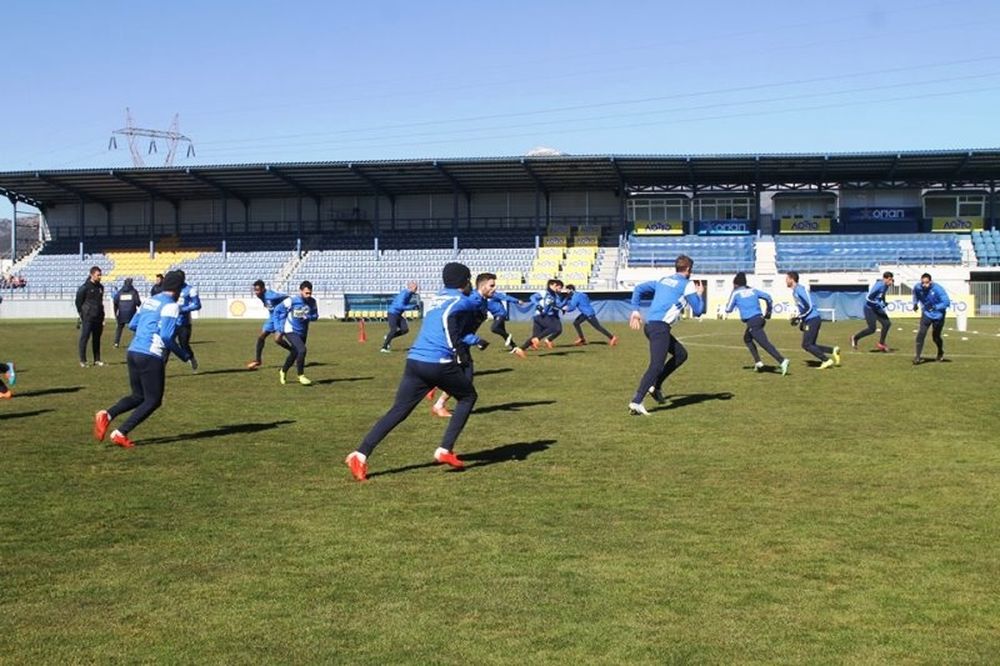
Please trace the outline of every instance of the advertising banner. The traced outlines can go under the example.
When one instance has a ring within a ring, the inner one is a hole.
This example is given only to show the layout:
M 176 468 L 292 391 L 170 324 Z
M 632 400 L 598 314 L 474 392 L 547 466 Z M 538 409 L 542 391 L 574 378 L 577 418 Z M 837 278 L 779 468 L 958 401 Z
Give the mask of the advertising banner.
M 809 219 L 799 218 L 780 218 L 779 232 L 783 234 L 799 233 L 818 234 L 827 234 L 831 233 L 831 222 L 830 218 L 813 218 Z
M 935 232 L 956 233 L 970 233 L 975 230 L 984 230 L 984 221 L 982 216 L 967 216 L 962 218 L 952 217 L 933 217 L 931 231 Z
M 890 318 L 916 319 L 921 316 L 920 311 L 914 312 L 912 305 L 912 296 L 891 296 L 886 299 L 887 303 L 886 312 Z M 851 315 L 858 319 L 861 315 L 842 307 L 838 308 L 836 303 L 828 301 L 821 291 L 811 292 L 815 305 L 824 319 L 830 319 L 830 311 L 841 310 L 836 318 L 841 319 Z M 960 295 L 950 294 L 951 304 L 946 313 L 946 317 L 951 318 L 959 314 L 964 314 L 969 317 L 974 316 L 974 296 L 967 294 Z M 797 312 L 796 308 L 790 294 L 783 296 L 774 295 L 773 308 L 773 318 L 778 319 L 787 319 Z M 834 295 L 850 298 L 857 301 L 858 308 L 864 308 L 864 294 L 858 293 L 841 293 Z
M 235 319 L 254 319 L 263 320 L 268 318 L 269 314 L 267 310 L 259 299 L 255 298 L 227 298 L 226 318 Z
M 703 220 L 697 222 L 696 230 L 698 235 L 746 235 L 751 233 L 751 223 L 747 220 L 727 220 L 715 221 Z
M 851 224 L 870 223 L 874 224 L 887 223 L 902 223 L 915 224 L 919 222 L 922 216 L 922 207 L 903 207 L 887 206 L 885 207 L 841 208 L 839 217 L 845 222 Z
M 637 235 L 683 235 L 683 221 L 677 220 L 675 221 L 662 221 L 658 222 L 638 221 L 634 222 L 634 233 Z

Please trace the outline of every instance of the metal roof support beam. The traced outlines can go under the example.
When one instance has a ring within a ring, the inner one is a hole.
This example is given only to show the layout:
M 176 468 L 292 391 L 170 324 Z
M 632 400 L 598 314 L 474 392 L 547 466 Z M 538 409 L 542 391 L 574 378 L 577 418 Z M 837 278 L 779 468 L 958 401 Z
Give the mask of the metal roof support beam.
M 886 180 L 893 181 L 895 178 L 896 171 L 899 164 L 902 156 L 900 154 L 896 154 L 889 171 L 888 176 Z
M 454 175 L 449 172 L 446 168 L 437 161 L 432 162 L 432 166 L 448 180 L 455 190 L 463 195 L 467 198 L 470 196 L 467 190 Z
M 626 209 L 627 187 L 625 176 L 620 166 L 614 157 L 610 157 L 609 162 L 617 178 L 618 182 L 619 214 L 619 231 L 622 236 L 627 235 L 627 213 Z
M 118 180 L 153 197 L 169 202 L 176 208 L 178 205 L 178 200 L 151 186 L 146 185 L 130 177 L 113 170 L 109 170 L 109 175 Z
M 371 187 L 377 194 L 381 194 L 390 198 L 393 201 L 396 195 L 388 190 L 373 177 L 363 171 L 357 166 L 352 163 L 347 164 L 347 169 Z
M 696 195 L 698 191 L 698 181 L 693 166 L 691 157 L 686 157 L 686 166 L 690 183 L 690 188 L 692 195 Z
M 298 191 L 300 195 L 304 195 L 310 198 L 319 205 L 320 195 L 307 186 L 303 185 L 295 179 L 287 175 L 277 168 L 271 165 L 266 165 L 265 171 L 279 180 L 289 185 Z
M 229 189 L 215 181 L 190 168 L 186 168 L 185 173 L 194 179 L 207 185 L 218 191 L 226 197 L 234 199 L 238 201 L 247 209 L 249 205 L 246 197 Z
M 964 157 L 962 161 L 958 167 L 952 175 L 950 180 L 957 180 L 968 165 L 971 160 L 973 156 L 973 152 L 969 151 Z
M 535 184 L 537 189 L 543 193 L 548 200 L 549 194 L 547 186 L 535 172 L 527 160 L 522 158 L 520 161 L 524 169 Z
M 85 192 L 77 188 L 57 181 L 48 176 L 45 176 L 38 172 L 34 175 L 39 181 L 73 195 L 82 201 L 88 201 L 96 203 L 109 210 L 110 206 L 109 202 L 96 197 Z
M 2 188 L 0 188 L 0 193 L 4 196 L 13 204 L 16 202 L 21 202 L 39 209 L 43 208 L 44 204 L 30 197 Z

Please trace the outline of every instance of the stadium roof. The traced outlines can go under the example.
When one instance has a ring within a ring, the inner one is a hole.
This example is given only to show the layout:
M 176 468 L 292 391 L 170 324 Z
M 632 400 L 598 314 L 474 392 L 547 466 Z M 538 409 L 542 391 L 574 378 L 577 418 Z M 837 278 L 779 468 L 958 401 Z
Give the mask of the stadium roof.
M 42 207 L 87 201 L 105 204 L 153 198 L 174 201 L 228 197 L 245 201 L 254 198 L 360 196 L 377 192 L 389 197 L 406 194 L 540 191 L 589 191 L 656 188 L 686 190 L 720 188 L 740 189 L 758 184 L 767 189 L 876 185 L 904 187 L 983 186 L 1000 179 L 1000 149 L 820 154 L 710 155 L 696 156 L 642 155 L 560 156 L 248 164 L 211 166 L 58 170 L 0 172 L 0 196 Z

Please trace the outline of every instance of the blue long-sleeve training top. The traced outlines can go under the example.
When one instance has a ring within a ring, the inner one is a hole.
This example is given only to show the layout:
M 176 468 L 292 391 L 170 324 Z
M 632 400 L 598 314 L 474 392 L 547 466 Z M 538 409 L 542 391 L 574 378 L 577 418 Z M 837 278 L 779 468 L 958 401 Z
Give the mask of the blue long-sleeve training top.
M 686 305 L 690 305 L 694 316 L 701 316 L 705 311 L 705 302 L 696 292 L 695 284 L 682 274 L 677 273 L 656 281 L 649 281 L 636 285 L 632 292 L 631 303 L 633 309 L 638 309 L 642 299 L 652 297 L 652 302 L 647 315 L 647 322 L 660 321 L 670 324 L 677 322 L 680 318 Z
M 416 292 L 412 292 L 404 288 L 396 295 L 390 304 L 387 309 L 388 313 L 399 315 L 408 310 L 415 310 L 419 307 L 417 303 L 411 301 Z
M 883 311 L 886 307 L 886 293 L 888 288 L 884 281 L 880 279 L 875 282 L 869 292 L 866 299 L 866 304 L 877 311 Z
M 535 308 L 537 315 L 544 316 L 557 316 L 565 301 L 561 296 L 549 289 L 545 289 L 532 295 L 530 299 L 532 304 Z
M 813 319 L 820 318 L 820 314 L 814 306 L 809 292 L 802 284 L 796 284 L 793 290 L 793 297 L 798 313 L 798 317 L 803 321 L 808 321 Z
M 937 283 L 932 283 L 929 288 L 924 288 L 922 284 L 916 286 L 913 290 L 913 305 L 920 304 L 923 309 L 923 316 L 934 321 L 940 320 L 945 316 L 945 312 L 951 303 L 950 299 L 947 294 L 946 290 Z
M 178 325 L 189 325 L 191 320 L 190 313 L 201 309 L 202 305 L 197 287 L 185 283 L 181 290 L 177 303 L 179 310 Z
M 578 309 L 582 315 L 589 317 L 596 316 L 596 312 L 592 305 L 588 295 L 579 291 L 574 291 L 572 295 L 566 303 L 566 313 L 571 312 Z
M 742 286 L 733 290 L 728 304 L 726 308 L 726 313 L 730 313 L 735 309 L 739 310 L 741 320 L 745 322 L 757 316 L 762 316 L 769 315 L 773 306 L 773 302 L 771 296 L 765 292 L 746 286 Z M 767 303 L 766 313 L 762 312 L 760 304 L 761 299 Z
M 494 315 L 494 317 L 500 317 L 509 318 L 509 308 L 508 303 L 518 304 L 520 300 L 500 291 L 495 291 L 492 297 L 488 300 L 487 305 L 489 313 Z
M 135 315 L 129 323 L 129 328 L 136 332 L 128 348 L 128 352 L 135 352 L 164 359 L 166 351 L 170 351 L 186 362 L 189 358 L 184 350 L 180 349 L 174 339 L 179 319 L 179 307 L 169 294 L 160 293 L 144 301 Z
M 295 333 L 304 338 L 308 333 L 309 323 L 318 319 L 318 309 L 315 299 L 311 297 L 306 298 L 299 294 L 296 294 L 288 297 L 276 306 L 273 315 L 274 320 L 281 325 L 283 333 Z
M 258 297 L 262 302 L 267 311 L 273 315 L 274 310 L 278 304 L 285 300 L 288 296 L 284 294 L 267 289 L 260 295 Z
M 476 322 L 482 315 L 482 301 L 465 295 L 458 289 L 444 289 L 437 294 L 443 298 L 436 306 L 425 313 L 422 325 L 416 338 L 408 353 L 408 359 L 431 363 L 451 363 L 457 360 L 458 350 L 463 346 L 468 347 L 479 344 L 481 340 L 477 334 L 468 332 L 475 330 Z

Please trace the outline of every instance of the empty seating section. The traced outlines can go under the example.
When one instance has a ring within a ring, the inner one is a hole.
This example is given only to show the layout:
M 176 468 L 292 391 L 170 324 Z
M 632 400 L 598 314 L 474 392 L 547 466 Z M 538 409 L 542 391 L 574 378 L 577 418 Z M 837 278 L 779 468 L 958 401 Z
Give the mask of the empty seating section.
M 632 235 L 628 243 L 628 266 L 633 267 L 651 266 L 656 267 L 672 267 L 677 256 L 683 254 L 691 257 L 695 262 L 694 273 L 718 273 L 753 272 L 755 263 L 754 240 L 752 236 L 726 237 L 673 236 L 640 236 Z
M 47 295 L 69 297 L 75 293 L 75 289 L 87 279 L 89 270 L 94 265 L 99 266 L 105 274 L 113 268 L 112 262 L 105 254 L 94 254 L 86 255 L 82 262 L 78 254 L 46 254 L 42 253 L 31 260 L 20 272 L 26 281 L 31 294 L 43 297 Z
M 391 293 L 399 290 L 409 281 L 414 280 L 420 283 L 423 289 L 435 291 L 441 287 L 441 269 L 448 261 L 460 261 L 468 265 L 474 275 L 486 271 L 497 273 L 499 287 L 511 289 L 524 288 L 522 284 L 523 275 L 530 266 L 535 253 L 533 248 L 493 249 L 461 249 L 456 255 L 452 248 L 426 249 L 383 250 L 377 256 L 374 251 L 324 250 L 308 252 L 289 282 L 309 279 L 317 292 L 334 292 Z
M 972 240 L 973 246 L 979 266 L 988 267 L 993 267 L 1000 266 L 1000 230 L 976 231 L 972 233 Z
M 920 264 L 924 265 L 961 264 L 962 256 L 959 244 L 954 234 L 856 234 L 852 235 L 829 235 L 775 236 L 777 271 L 782 272 L 790 270 L 816 272 L 877 270 L 880 264 Z
M 252 283 L 258 279 L 264 280 L 270 288 L 282 288 L 277 282 L 285 267 L 296 256 L 293 252 L 285 250 L 274 251 L 228 252 L 225 257 L 220 253 L 205 253 L 172 265 L 172 268 L 184 270 L 189 282 L 197 286 L 202 294 L 246 294 L 250 292 Z M 290 289 L 297 287 L 297 283 L 288 287 Z

